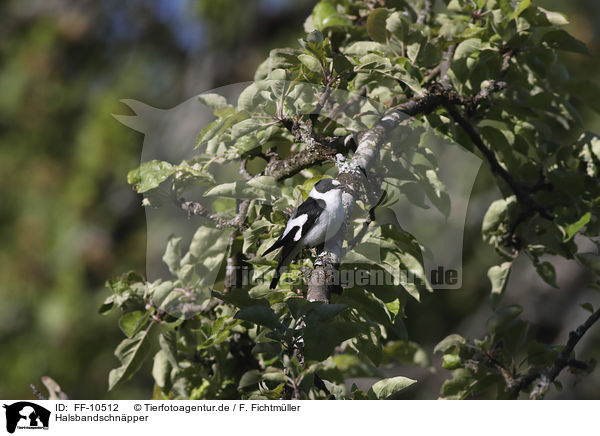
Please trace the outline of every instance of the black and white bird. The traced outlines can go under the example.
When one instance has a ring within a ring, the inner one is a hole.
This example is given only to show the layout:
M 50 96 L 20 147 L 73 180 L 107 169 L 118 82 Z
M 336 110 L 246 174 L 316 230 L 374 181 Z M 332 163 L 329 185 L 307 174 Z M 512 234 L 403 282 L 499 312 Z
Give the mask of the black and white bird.
M 297 255 L 302 248 L 309 247 L 315 247 L 323 244 L 336 235 L 340 229 L 344 220 L 344 210 L 342 202 L 342 191 L 344 186 L 338 180 L 326 178 L 316 183 L 305 201 L 293 212 L 288 221 L 283 233 L 277 241 L 263 253 L 266 255 L 283 246 L 275 274 L 270 285 L 270 289 L 275 289 L 279 280 L 281 273 Z

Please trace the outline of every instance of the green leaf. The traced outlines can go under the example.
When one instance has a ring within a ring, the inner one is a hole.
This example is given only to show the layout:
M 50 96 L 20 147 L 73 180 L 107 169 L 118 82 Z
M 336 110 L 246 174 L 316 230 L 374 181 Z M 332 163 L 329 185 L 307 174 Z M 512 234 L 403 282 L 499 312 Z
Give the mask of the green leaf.
M 260 91 L 260 89 L 256 83 L 252 83 L 241 92 L 238 98 L 237 104 L 238 106 L 238 110 L 243 111 L 250 113 L 254 112 L 256 109 L 256 104 L 255 100 Z M 267 60 L 270 61 L 270 59 Z
M 542 42 L 546 42 L 550 47 L 561 50 L 569 51 L 582 54 L 589 55 L 589 51 L 584 43 L 575 38 L 566 31 L 560 29 L 558 30 L 554 30 L 546 33 L 542 39 Z
M 128 183 L 131 184 L 138 193 L 143 193 L 158 187 L 161 183 L 171 176 L 175 171 L 175 167 L 169 163 L 163 161 L 153 160 L 151 161 L 142 163 L 139 168 L 133 170 L 128 173 L 127 178 Z
M 442 386 L 441 391 L 441 395 L 446 398 L 453 399 L 461 399 L 467 396 L 471 387 L 476 380 L 471 370 L 463 368 L 453 370 L 453 378 L 445 381 Z
M 543 14 L 549 23 L 549 24 L 557 26 L 563 26 L 569 24 L 568 20 L 563 13 L 556 12 L 550 11 L 540 7 L 536 9 Z
M 372 11 L 369 15 L 367 21 L 367 31 L 372 40 L 383 43 L 387 42 L 386 27 L 386 21 L 388 17 L 388 13 L 387 9 L 383 8 L 377 8 Z
M 167 246 L 165 253 L 162 258 L 163 262 L 168 266 L 170 272 L 174 275 L 176 275 L 180 268 L 181 256 L 181 240 L 180 236 L 179 238 L 172 238 L 168 241 Z
M 519 316 L 523 309 L 520 305 L 511 305 L 502 308 L 498 310 L 490 317 L 486 323 L 486 328 L 489 332 L 493 334 L 497 332 Z
M 216 229 L 208 227 L 199 227 L 195 233 L 190 244 L 189 253 L 193 256 L 200 259 L 220 253 L 222 249 L 226 247 L 229 237 L 228 232 L 220 229 Z
M 249 118 L 248 114 L 245 110 L 237 111 L 232 107 L 229 106 L 215 111 L 215 115 L 219 116 L 220 119 L 212 123 L 204 129 L 198 137 L 195 149 L 197 149 L 214 138 L 218 138 L 221 134 L 234 125 Z M 206 152 L 215 154 L 213 153 L 217 150 L 209 147 Z
M 483 44 L 480 38 L 471 38 L 461 42 L 457 47 L 454 56 L 454 60 L 457 60 L 468 57 L 475 52 L 478 51 L 490 44 Z
M 158 338 L 160 348 L 163 352 L 167 358 L 173 368 L 178 368 L 177 349 L 177 341 L 178 335 L 176 330 L 172 329 L 163 329 Z
M 330 27 L 341 27 L 350 26 L 351 24 L 349 19 L 338 12 L 335 5 L 330 0 L 321 0 L 314 8 L 312 14 L 312 22 L 315 28 L 322 31 Z
M 517 7 L 513 13 L 508 17 L 510 20 L 514 19 L 521 15 L 521 13 L 531 6 L 531 0 L 521 0 L 517 6 Z
M 343 47 L 341 51 L 345 54 L 351 56 L 361 57 L 371 52 L 386 54 L 389 50 L 386 45 L 377 42 L 369 41 L 357 41 L 345 47 Z
M 251 298 L 246 289 L 240 288 L 235 288 L 226 294 L 222 294 L 215 291 L 211 292 L 213 296 L 220 299 L 225 302 L 231 304 L 236 307 L 241 309 L 253 306 L 261 305 L 262 306 L 269 307 L 269 303 L 267 299 L 263 298 Z
M 302 64 L 303 65 L 310 71 L 311 71 L 315 73 L 321 73 L 322 71 L 322 67 L 320 62 L 317 58 L 312 55 L 306 54 L 299 54 L 298 58 Z
M 259 176 L 247 181 L 239 181 L 217 185 L 206 192 L 204 196 L 212 196 L 230 198 L 251 199 L 268 200 L 273 202 L 282 197 L 281 189 L 277 184 L 275 178 L 270 176 Z
M 254 323 L 255 324 L 267 327 L 273 330 L 277 329 L 281 325 L 277 316 L 271 307 L 261 306 L 251 306 L 240 310 L 235 314 L 234 318 Z
M 467 28 L 468 24 L 462 21 L 451 20 L 446 22 L 440 27 L 439 34 L 443 37 L 448 40 L 452 40 L 462 34 Z
M 566 234 L 563 242 L 566 242 L 572 239 L 576 233 L 578 233 L 584 226 L 588 224 L 591 218 L 591 213 L 587 212 L 578 220 L 574 223 L 568 225 L 564 227 L 565 232 Z
M 371 362 L 376 367 L 380 366 L 383 356 L 383 347 L 381 341 L 381 336 L 379 332 L 373 328 L 367 332 L 357 336 L 353 342 L 354 346 L 359 353 L 358 355 L 362 360 Z
M 169 391 L 171 382 L 170 377 L 172 367 L 166 354 L 161 348 L 154 357 L 153 362 L 152 374 L 156 384 L 158 386 L 164 391 Z
M 466 344 L 466 340 L 461 336 L 457 334 L 451 334 L 437 344 L 434 349 L 434 353 L 440 352 L 445 353 L 447 351 L 460 346 Z
M 504 292 L 507 284 L 511 269 L 512 262 L 505 262 L 500 265 L 493 266 L 489 269 L 487 274 L 492 286 L 491 295 L 493 308 L 496 307 Z
M 214 93 L 205 93 L 207 94 L 202 94 L 198 96 L 198 100 L 204 104 L 209 107 L 214 111 L 224 108 L 228 106 L 226 98 L 218 94 Z
M 591 132 L 584 132 L 578 139 L 576 146 L 579 151 L 580 149 L 579 157 L 586 163 L 586 172 L 589 177 L 596 178 L 600 173 L 600 138 Z M 584 89 L 574 92 L 580 96 L 588 95 L 593 100 L 595 95 L 600 101 L 600 89 L 594 83 L 588 82 Z M 594 109 L 600 112 L 600 106 Z M 587 104 L 591 104 L 588 100 Z
M 385 326 L 392 326 L 392 321 L 385 305 L 370 292 L 360 287 L 357 287 L 349 289 L 344 289 L 343 295 L 337 300 L 355 308 L 358 312 L 372 321 L 376 322 Z
M 594 309 L 591 303 L 587 302 L 585 303 L 580 304 L 581 307 L 586 310 L 590 312 L 590 313 L 594 313 Z
M 304 310 L 307 315 L 307 322 L 322 322 L 327 321 L 333 318 L 343 312 L 348 306 L 345 304 L 329 304 L 316 301 L 314 302 L 309 302 L 309 304 L 305 306 Z
M 408 35 L 410 28 L 410 24 L 406 18 L 402 16 L 401 12 L 395 11 L 390 14 L 386 21 L 386 30 L 396 37 L 401 41 L 407 41 Z
M 488 209 L 483 219 L 482 228 L 482 234 L 484 235 L 495 234 L 503 231 L 498 227 L 508 218 L 509 214 L 516 204 L 516 196 L 512 196 L 505 199 L 500 199 L 493 202 Z
M 121 366 L 110 371 L 109 376 L 109 391 L 119 384 L 129 379 L 139 370 L 147 356 L 151 348 L 151 338 L 154 332 L 154 323 L 151 323 L 146 330 L 141 331 L 131 338 L 126 339 L 119 344 L 115 351 L 115 356 L 121 361 Z
M 355 383 L 353 383 L 351 389 L 352 398 L 355 400 L 365 400 L 369 399 L 366 393 L 358 388 Z
M 409 41 L 406 46 L 406 55 L 410 61 L 411 63 L 415 63 L 420 52 L 422 45 L 422 41 L 420 40 L 416 40 L 418 41 Z M 413 39 L 412 37 L 411 40 Z
M 594 253 L 582 253 L 575 256 L 584 266 L 588 268 L 593 272 L 598 275 L 600 275 L 600 256 Z
M 384 347 L 383 352 L 385 359 L 385 363 L 398 362 L 427 368 L 431 366 L 431 362 L 427 353 L 420 345 L 415 342 L 402 340 L 392 341 L 386 343 Z
M 299 40 L 300 44 L 304 47 L 305 51 L 313 55 L 320 61 L 322 65 L 326 65 L 325 64 L 327 57 L 331 57 L 331 48 L 328 40 L 325 39 L 322 33 L 318 30 L 314 30 L 306 36 L 306 40 Z M 286 67 L 285 71 L 281 70 L 280 76 L 285 74 L 285 72 L 290 69 Z
M 527 348 L 527 360 L 529 364 L 538 367 L 548 367 L 553 364 L 556 358 L 558 357 L 561 347 L 543 344 L 535 341 L 532 341 Z
M 449 217 L 451 205 L 450 199 L 445 186 L 438 177 L 436 171 L 432 169 L 429 169 L 425 171 L 427 183 L 421 183 L 427 196 L 433 205 L 446 217 Z
M 542 262 L 536 265 L 536 269 L 541 278 L 548 284 L 553 287 L 558 288 L 556 281 L 556 273 L 554 268 L 552 264 L 548 262 Z
M 108 314 L 108 313 L 114 306 L 114 299 L 115 297 L 116 296 L 112 295 L 107 298 L 99 308 L 98 310 L 99 314 L 104 315 Z
M 398 79 L 411 89 L 410 90 L 418 96 L 423 96 L 423 89 L 419 81 L 412 76 L 405 70 L 402 68 L 396 72 Z
M 335 73 L 339 74 L 348 71 L 352 70 L 354 66 L 347 57 L 343 55 L 338 53 L 333 53 L 333 68 Z
M 134 336 L 140 329 L 144 327 L 149 318 L 149 313 L 145 311 L 135 311 L 124 314 L 120 317 L 119 322 L 119 326 L 125 335 L 130 338 Z
M 316 30 L 309 33 L 306 38 L 306 42 L 310 44 L 317 45 L 323 44 L 325 40 L 323 34 L 318 30 Z
M 244 373 L 240 379 L 238 386 L 238 389 L 241 390 L 249 387 L 253 387 L 257 385 L 262 379 L 262 373 L 258 370 L 254 369 Z
M 384 379 L 377 382 L 370 388 L 367 394 L 369 398 L 376 399 L 393 399 L 399 392 L 417 382 L 415 380 L 405 377 L 399 376 L 396 377 Z
M 455 369 L 460 368 L 462 365 L 462 361 L 459 355 L 457 354 L 444 354 L 442 360 L 442 365 L 444 369 L 452 370 Z
M 170 294 L 172 293 L 175 286 L 172 281 L 167 281 L 163 282 L 159 280 L 150 284 L 149 288 L 152 299 L 152 304 L 156 307 L 160 307 Z
M 304 351 L 306 360 L 312 360 L 321 361 L 327 359 L 332 353 L 335 347 L 344 341 L 355 337 L 367 330 L 365 325 L 343 320 L 334 319 L 327 322 L 317 322 L 307 323 L 307 327 L 304 330 L 304 338 L 305 344 Z

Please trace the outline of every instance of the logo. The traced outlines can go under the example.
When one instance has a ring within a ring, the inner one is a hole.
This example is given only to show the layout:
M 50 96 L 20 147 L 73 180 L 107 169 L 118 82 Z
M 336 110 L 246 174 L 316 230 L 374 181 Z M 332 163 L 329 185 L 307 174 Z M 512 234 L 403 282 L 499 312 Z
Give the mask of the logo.
M 147 225 L 146 277 L 150 281 L 172 282 L 174 275 L 183 284 L 181 298 L 171 298 L 160 308 L 175 317 L 192 316 L 222 277 L 222 267 L 231 242 L 231 227 L 223 224 L 223 220 L 237 219 L 234 213 L 242 202 L 252 202 L 258 214 L 243 247 L 260 245 L 260 236 L 272 223 L 259 217 L 264 213 L 272 213 L 265 206 L 277 206 L 272 210 L 291 211 L 300 203 L 300 196 L 288 186 L 284 189 L 277 179 L 293 162 L 268 151 L 278 147 L 286 153 L 300 143 L 306 144 L 306 150 L 317 146 L 302 120 L 320 117 L 333 136 L 329 143 L 331 147 L 352 148 L 361 133 L 388 109 L 360 95 L 307 83 L 268 80 L 228 85 L 185 101 L 169 110 L 157 109 L 136 100 L 122 100 L 136 115 L 114 115 L 121 123 L 144 134 L 140 168 L 129 173 L 132 183 L 144 197 Z M 329 158 L 327 174 L 334 177 L 341 171 L 357 173 L 363 183 L 359 192 L 362 220 L 339 263 L 339 275 L 331 278 L 333 284 L 348 288 L 355 286 L 386 287 L 391 292 L 398 292 L 399 285 L 413 293 L 425 288 L 459 290 L 462 286 L 462 258 L 463 238 L 471 192 L 482 161 L 479 157 L 437 133 L 428 124 L 399 115 L 397 123 L 389 127 L 378 157 L 368 171 L 351 165 L 341 153 Z M 227 266 L 227 277 L 234 283 L 256 288 L 272 280 L 274 269 L 266 262 L 260 261 L 247 268 L 244 262 Z M 305 275 L 290 275 L 284 280 L 306 281 Z M 299 188 L 308 189 L 303 181 L 308 175 L 295 178 Z M 317 97 L 327 95 L 327 105 L 317 104 Z M 281 121 L 282 113 L 293 125 L 288 128 Z M 272 212 L 281 225 L 285 214 Z M 302 162 L 303 155 L 290 152 L 297 162 Z M 384 247 L 392 239 L 397 245 Z M 199 220 L 189 218 L 199 214 Z
M 51 412 L 42 406 L 30 402 L 23 401 L 4 406 L 6 415 L 6 428 L 9 433 L 14 433 L 16 429 L 48 429 L 50 416 Z

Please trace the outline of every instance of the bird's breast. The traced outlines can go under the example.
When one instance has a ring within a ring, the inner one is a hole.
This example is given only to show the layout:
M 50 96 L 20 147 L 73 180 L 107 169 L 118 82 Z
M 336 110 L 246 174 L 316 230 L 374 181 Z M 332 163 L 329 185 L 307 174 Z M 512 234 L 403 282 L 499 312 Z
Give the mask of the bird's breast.
M 304 239 L 304 245 L 312 247 L 321 244 L 335 236 L 339 230 L 344 220 L 344 213 L 340 194 L 339 201 L 334 201 L 329 203 L 329 207 L 319 216 L 314 225 L 307 234 Z

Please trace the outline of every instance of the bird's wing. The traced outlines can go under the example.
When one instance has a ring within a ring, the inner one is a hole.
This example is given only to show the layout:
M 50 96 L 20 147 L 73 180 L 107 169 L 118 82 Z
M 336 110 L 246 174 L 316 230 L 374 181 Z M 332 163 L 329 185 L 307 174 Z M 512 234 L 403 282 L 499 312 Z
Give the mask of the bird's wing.
M 310 197 L 298 207 L 291 216 L 281 237 L 270 247 L 262 254 L 265 255 L 280 247 L 284 247 L 281 254 L 281 260 L 283 264 L 287 263 L 286 259 L 294 250 L 303 236 L 310 230 L 324 209 L 324 205 L 322 200 L 317 200 Z

